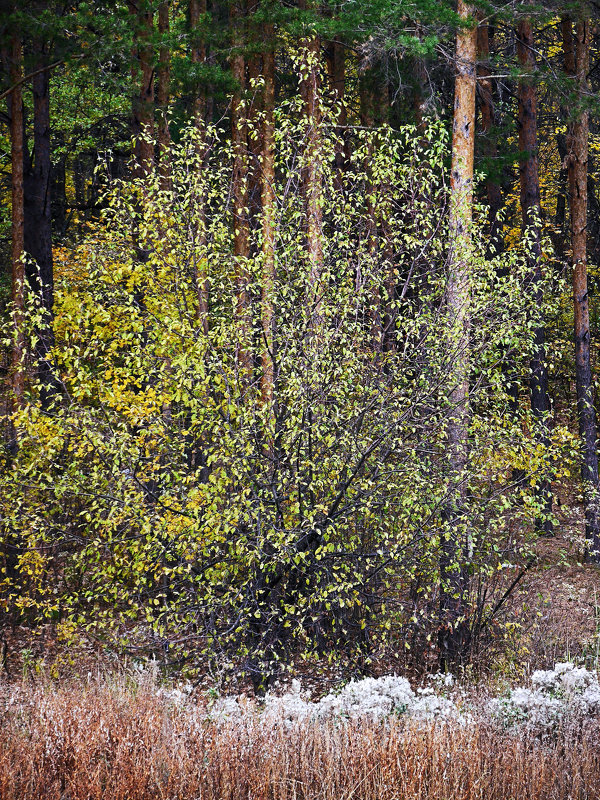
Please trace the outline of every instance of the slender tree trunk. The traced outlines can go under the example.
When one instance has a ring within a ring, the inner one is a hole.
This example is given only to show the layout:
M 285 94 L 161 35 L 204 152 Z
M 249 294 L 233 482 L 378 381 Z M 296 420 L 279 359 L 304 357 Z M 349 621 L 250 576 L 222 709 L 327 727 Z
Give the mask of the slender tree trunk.
M 17 33 L 11 40 L 10 80 L 14 87 L 9 97 L 11 133 L 11 162 L 12 166 L 11 181 L 12 202 L 11 255 L 12 268 L 11 273 L 11 296 L 14 307 L 15 336 L 12 357 L 12 385 L 14 404 L 14 410 L 19 409 L 24 402 L 24 366 L 23 361 L 25 345 L 23 327 L 23 321 L 25 304 L 24 231 L 24 131 L 22 87 L 20 83 L 23 73 L 23 63 L 22 46 L 20 37 Z M 12 447 L 16 446 L 15 432 L 11 430 Z
M 207 13 L 207 0 L 190 0 L 189 7 L 190 26 L 193 37 L 193 43 L 191 51 L 191 60 L 193 65 L 201 65 L 205 63 L 207 55 L 205 39 L 199 35 L 199 25 L 200 17 Z M 202 131 L 205 120 L 206 112 L 206 97 L 204 88 L 195 92 L 192 107 L 193 116 L 197 127 Z
M 248 261 L 250 254 L 250 233 L 248 213 L 248 166 L 246 110 L 243 94 L 246 88 L 245 71 L 245 60 L 242 48 L 243 42 L 240 26 L 242 10 L 238 5 L 239 0 L 230 0 L 230 17 L 233 41 L 233 53 L 231 59 L 231 69 L 236 86 L 231 103 L 231 132 L 234 158 L 232 187 L 234 211 L 234 254 L 236 266 L 236 314 L 238 322 L 239 343 L 237 355 L 238 365 L 248 378 L 252 369 L 251 340 L 252 331 L 251 316 L 251 302 L 249 286 Z
M 484 155 L 492 165 L 497 159 L 497 145 L 493 129 L 496 122 L 493 95 L 494 86 L 489 63 L 490 49 L 489 25 L 484 22 L 478 26 L 478 89 L 481 113 L 481 133 L 483 137 L 483 149 Z M 493 174 L 487 176 L 485 183 L 489 213 L 489 239 L 488 256 L 500 255 L 504 249 L 504 244 L 499 223 L 499 214 L 503 206 L 502 190 L 497 177 Z
M 66 153 L 62 153 L 59 157 L 57 162 L 52 164 L 51 169 L 51 205 L 52 221 L 53 229 L 60 238 L 65 234 L 67 226 L 67 207 L 66 184 L 66 162 L 67 158 Z M 56 137 L 57 141 L 62 150 L 64 150 L 65 144 L 65 138 L 63 132 L 57 132 Z
M 313 294 L 311 301 L 318 317 L 320 308 L 319 298 L 324 256 L 323 247 L 322 174 L 320 131 L 321 118 L 320 97 L 320 57 L 321 45 L 320 38 L 317 34 L 309 36 L 301 41 L 303 52 L 300 88 L 303 101 L 306 127 L 306 142 L 303 187 L 306 218 L 307 240 L 307 250 L 309 269 L 309 281 Z M 308 8 L 308 3 L 304 0 L 301 5 Z
M 153 13 L 148 10 L 148 0 L 139 0 L 135 2 L 129 0 L 130 11 L 136 32 L 136 41 L 132 73 L 133 84 L 138 86 L 138 93 L 134 95 L 132 107 L 132 130 L 135 141 L 135 155 L 137 175 L 144 175 L 149 171 L 154 161 L 154 111 L 155 95 L 152 45 L 150 40 L 153 32 Z
M 28 257 L 25 268 L 28 282 L 39 302 L 42 314 L 35 347 L 37 359 L 37 372 L 41 385 L 41 401 L 44 408 L 50 400 L 52 378 L 49 354 L 54 342 L 52 319 L 53 315 L 53 272 L 51 179 L 50 104 L 49 71 L 43 68 L 48 65 L 48 53 L 46 43 L 34 39 L 33 46 L 37 73 L 32 77 L 33 99 L 33 161 L 24 150 L 24 249 Z
M 189 0 L 189 18 L 193 41 L 191 53 L 191 60 L 194 65 L 204 64 L 206 60 L 206 44 L 203 37 L 200 37 L 199 30 L 200 17 L 207 13 L 207 0 Z M 198 304 L 198 313 L 204 333 L 208 335 L 209 327 L 209 287 L 204 258 L 197 259 L 194 267 L 196 288 Z M 198 135 L 197 142 L 197 153 L 200 165 L 205 155 L 205 136 L 206 98 L 204 89 L 195 91 L 192 107 L 193 116 Z M 204 241 L 205 211 L 203 204 L 201 210 L 201 231 L 200 235 Z
M 276 277 L 275 249 L 276 201 L 274 185 L 275 180 L 274 157 L 274 136 L 275 72 L 274 33 L 272 26 L 268 26 L 265 35 L 268 45 L 263 57 L 263 74 L 264 80 L 262 137 L 262 165 L 261 184 L 263 271 L 261 291 L 262 323 L 262 373 L 261 392 L 264 403 L 271 406 L 273 401 L 275 352 L 274 347 L 274 329 L 275 323 L 273 299 Z
M 375 268 L 378 248 L 378 231 L 376 210 L 373 195 L 374 190 L 371 171 L 373 152 L 373 138 L 369 140 L 363 167 L 365 178 L 366 212 L 365 217 L 365 234 L 368 258 L 367 263 L 370 271 Z M 361 126 L 373 132 L 375 124 L 375 102 L 370 71 L 363 71 L 359 78 L 360 122 Z M 382 317 L 381 299 L 378 282 L 373 274 L 373 292 L 368 311 L 368 316 L 373 349 L 377 352 L 382 349 L 384 331 Z M 360 291 L 363 281 L 369 279 L 369 275 L 365 276 L 359 272 L 356 277 L 357 291 Z
M 543 303 L 541 260 L 541 214 L 537 142 L 537 102 L 535 85 L 532 75 L 535 66 L 533 30 L 531 20 L 526 17 L 519 22 L 517 32 L 517 53 L 523 76 L 519 79 L 518 95 L 519 106 L 518 111 L 519 149 L 523 154 L 520 166 L 520 195 L 523 229 L 529 232 L 529 249 L 530 288 L 536 309 L 541 308 Z M 550 409 L 546 360 L 545 329 L 543 323 L 539 321 L 534 331 L 533 351 L 530 363 L 530 384 L 531 406 L 535 424 L 535 437 L 543 447 L 549 443 L 548 418 Z M 543 476 L 537 483 L 535 491 L 539 512 L 536 524 L 538 529 L 546 535 L 552 535 L 552 496 L 549 478 Z
M 416 55 L 411 61 L 412 73 L 412 87 L 411 98 L 413 110 L 414 123 L 419 131 L 423 131 L 424 121 L 425 87 L 427 78 L 425 63 L 423 57 Z
M 455 663 L 465 656 L 468 626 L 464 618 L 466 612 L 468 584 L 464 561 L 468 548 L 464 505 L 466 498 L 466 474 L 468 454 L 469 396 L 470 264 L 475 122 L 476 62 L 477 28 L 473 25 L 458 31 L 456 39 L 456 67 L 451 176 L 450 243 L 451 248 L 446 298 L 449 317 L 451 344 L 454 360 L 451 377 L 450 414 L 448 425 L 448 447 L 451 489 L 444 515 L 444 531 L 441 546 L 440 568 L 441 576 L 440 602 L 441 606 L 441 623 L 439 640 L 441 664 Z M 462 0 L 458 0 L 458 13 L 463 21 L 473 16 L 473 9 Z
M 156 97 L 158 116 L 158 143 L 160 170 L 164 185 L 168 186 L 169 165 L 168 160 L 168 149 L 171 141 L 168 117 L 168 112 L 170 81 L 170 47 L 166 39 L 170 31 L 170 5 L 169 0 L 162 0 L 158 9 L 158 30 L 161 37 L 161 42 L 159 52 L 159 62 L 157 72 L 157 82 Z
M 343 187 L 342 175 L 349 156 L 348 150 L 347 121 L 347 110 L 345 100 L 346 68 L 345 60 L 345 48 L 343 42 L 337 39 L 329 43 L 327 50 L 327 61 L 330 85 L 334 97 L 339 106 L 337 134 L 337 139 L 335 145 L 335 163 L 334 186 L 337 191 L 341 191 Z
M 600 562 L 600 529 L 599 484 L 597 442 L 597 429 L 590 355 L 590 328 L 587 271 L 587 200 L 589 113 L 587 109 L 579 108 L 575 119 L 569 126 L 567 141 L 567 154 L 573 273 L 574 331 L 577 404 L 580 434 L 583 448 L 582 471 L 585 511 L 587 548 L 594 562 Z M 585 102 L 589 64 L 590 32 L 589 20 L 579 18 L 576 24 L 575 47 L 575 59 L 569 40 L 572 29 L 570 21 L 563 21 L 566 72 L 576 79 L 579 103 Z
M 263 150 L 262 137 L 263 131 L 262 126 L 259 122 L 264 98 L 264 93 L 260 85 L 262 61 L 260 53 L 254 53 L 247 60 L 247 68 L 248 90 L 249 97 L 247 111 L 248 187 L 248 201 L 249 223 L 251 232 L 250 247 L 252 252 L 256 232 L 261 225 L 262 184 L 261 179 L 261 158 Z M 254 14 L 256 10 L 256 5 L 254 1 L 249 9 L 249 13 Z

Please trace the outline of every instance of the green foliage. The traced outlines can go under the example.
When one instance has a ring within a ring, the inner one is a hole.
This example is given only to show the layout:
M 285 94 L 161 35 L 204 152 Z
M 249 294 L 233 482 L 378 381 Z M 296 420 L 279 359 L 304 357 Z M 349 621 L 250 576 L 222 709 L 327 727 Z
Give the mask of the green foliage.
M 485 241 L 475 226 L 471 255 L 470 449 L 465 473 L 453 474 L 447 455 L 447 426 L 453 412 L 451 375 L 464 354 L 445 300 L 448 258 L 447 140 L 443 128 L 359 131 L 347 170 L 335 175 L 335 113 L 325 108 L 317 155 L 323 168 L 323 262 L 317 283 L 306 253 L 306 215 L 301 193 L 306 129 L 297 99 L 278 108 L 276 131 L 276 278 L 268 299 L 275 311 L 272 403 L 262 393 L 260 355 L 265 349 L 260 321 L 264 263 L 261 220 L 252 227 L 249 259 L 233 256 L 232 148 L 220 129 L 188 130 L 171 150 L 169 188 L 157 173 L 131 183 L 112 184 L 102 223 L 74 253 L 57 254 L 53 364 L 58 387 L 49 408 L 41 406 L 38 386 L 31 382 L 26 408 L 15 418 L 21 445 L 10 472 L 2 475 L 0 490 L 3 536 L 17 555 L 3 582 L 5 604 L 25 615 L 58 618 L 66 631 L 85 630 L 131 652 L 158 652 L 174 665 L 210 657 L 218 670 L 241 665 L 255 677 L 274 672 L 280 662 L 321 653 L 352 663 L 367 658 L 396 631 L 423 643 L 435 636 L 441 538 L 454 536 L 462 569 L 472 576 L 472 591 L 524 557 L 511 532 L 536 514 L 528 480 L 560 453 L 562 430 L 544 453 L 532 439 L 527 408 L 510 409 L 507 396 L 508 365 L 527 357 L 539 309 L 531 307 L 524 254 L 514 249 L 499 263 L 485 260 Z M 252 300 L 250 326 L 242 325 L 235 299 L 243 275 Z M 443 511 L 464 483 L 468 500 L 449 529 Z M 198 294 L 204 276 L 210 285 L 208 333 L 199 310 Z M 523 468 L 527 479 L 517 488 L 510 482 L 513 468 Z M 252 369 L 243 368 L 242 352 L 254 353 Z M 29 326 L 35 332 L 37 310 L 30 308 Z M 383 343 L 375 333 L 388 320 Z M 480 625 L 490 608 L 478 607 Z

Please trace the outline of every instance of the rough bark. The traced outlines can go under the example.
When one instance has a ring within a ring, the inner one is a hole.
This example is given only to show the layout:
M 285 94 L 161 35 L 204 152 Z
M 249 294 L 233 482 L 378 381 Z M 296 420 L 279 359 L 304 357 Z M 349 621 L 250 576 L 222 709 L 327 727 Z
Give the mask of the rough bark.
M 148 3 L 142 0 L 138 3 L 128 0 L 136 35 L 132 73 L 133 84 L 139 88 L 133 98 L 132 107 L 132 131 L 135 141 L 135 158 L 137 175 L 145 175 L 154 163 L 154 116 L 155 94 L 152 45 L 150 40 L 153 32 L 153 13 L 147 9 Z
M 444 527 L 441 545 L 440 564 L 441 581 L 440 594 L 441 613 L 439 643 L 441 666 L 464 659 L 468 637 L 468 625 L 465 619 L 468 585 L 464 561 L 468 548 L 466 525 L 464 518 L 466 494 L 465 478 L 468 458 L 469 388 L 470 272 L 470 258 L 474 152 L 477 28 L 472 25 L 459 29 L 456 38 L 456 67 L 451 170 L 450 247 L 448 278 L 446 296 L 453 356 L 450 399 L 451 410 L 448 422 L 448 450 L 450 474 L 449 496 L 444 512 Z M 463 1 L 458 1 L 458 14 L 465 21 L 472 17 L 473 9 Z
M 519 22 L 517 30 L 517 54 L 522 73 L 518 87 L 518 113 L 519 149 L 522 155 L 519 169 L 520 175 L 520 199 L 523 229 L 527 231 L 529 248 L 529 289 L 536 309 L 541 309 L 543 302 L 541 260 L 541 215 L 539 173 L 537 150 L 537 103 L 536 88 L 532 73 L 535 67 L 533 27 L 530 18 L 524 18 Z M 545 329 L 542 321 L 538 321 L 533 333 L 533 349 L 530 362 L 530 392 L 536 439 L 543 447 L 549 443 L 548 418 L 550 409 L 546 360 Z M 539 512 L 536 524 L 538 530 L 546 535 L 552 535 L 552 498 L 550 482 L 548 476 L 543 476 L 536 482 L 535 493 Z
M 579 108 L 575 118 L 569 126 L 567 141 L 567 155 L 573 275 L 574 331 L 577 404 L 579 429 L 582 445 L 582 459 L 581 474 L 584 491 L 587 548 L 591 557 L 595 562 L 600 562 L 600 529 L 599 486 L 597 442 L 597 428 L 590 354 L 590 326 L 587 269 L 587 206 L 589 115 L 587 109 Z M 590 25 L 588 20 L 579 18 L 576 24 L 574 55 L 570 34 L 572 30 L 571 21 L 563 21 L 563 28 L 565 55 L 565 70 L 576 80 L 579 103 L 583 101 L 587 91 L 587 76 L 589 69 Z

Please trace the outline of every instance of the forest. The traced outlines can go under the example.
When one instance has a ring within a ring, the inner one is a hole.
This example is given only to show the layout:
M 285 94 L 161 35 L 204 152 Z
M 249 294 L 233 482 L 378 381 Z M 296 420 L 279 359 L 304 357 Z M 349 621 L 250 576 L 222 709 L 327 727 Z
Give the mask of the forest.
M 0 5 L 0 598 L 0 798 L 321 798 L 596 797 L 600 789 L 600 602 L 600 492 L 597 419 L 600 257 L 600 8 L 595 0 L 176 0 L 1 0 Z M 452 768 L 438 764 L 441 750 L 456 753 Z M 257 767 L 251 754 L 270 750 L 270 760 Z M 341 753 L 353 756 L 338 783 Z

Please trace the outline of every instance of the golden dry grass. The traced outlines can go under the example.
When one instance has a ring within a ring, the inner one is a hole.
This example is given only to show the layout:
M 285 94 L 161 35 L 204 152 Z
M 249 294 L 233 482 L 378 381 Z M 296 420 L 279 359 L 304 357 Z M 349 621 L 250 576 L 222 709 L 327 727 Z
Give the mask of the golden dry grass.
M 31 684 L 0 687 L 0 800 L 313 800 L 561 800 L 600 797 L 600 733 L 596 722 L 583 730 L 559 733 L 552 741 L 544 743 L 529 735 L 510 735 L 482 721 L 462 727 L 444 723 L 415 724 L 396 719 L 384 724 L 361 722 L 266 724 L 257 713 L 249 712 L 242 722 L 208 723 L 201 708 L 190 704 L 179 707 L 159 696 L 149 683 L 130 687 L 122 680 L 52 688 Z

